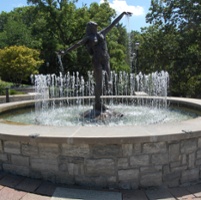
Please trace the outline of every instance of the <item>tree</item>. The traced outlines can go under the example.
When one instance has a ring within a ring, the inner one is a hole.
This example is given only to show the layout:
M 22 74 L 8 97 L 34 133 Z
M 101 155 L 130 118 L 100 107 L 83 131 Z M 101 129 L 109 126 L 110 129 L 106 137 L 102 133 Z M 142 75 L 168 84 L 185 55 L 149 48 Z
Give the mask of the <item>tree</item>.
M 200 79 L 201 69 L 200 67 L 201 63 L 201 28 L 200 24 L 201 20 L 201 3 L 195 0 L 190 1 L 178 0 L 152 0 L 150 10 L 146 17 L 147 21 L 153 24 L 158 29 L 156 32 L 157 36 L 155 41 L 157 49 L 157 53 L 154 57 L 159 61 L 156 62 L 158 66 L 162 66 L 166 68 L 170 74 L 172 87 L 171 88 L 172 95 L 182 96 L 199 97 L 201 90 L 201 83 Z
M 14 82 L 14 83 L 19 84 L 23 81 L 27 81 L 31 74 L 35 74 L 38 73 L 38 69 L 39 67 L 43 62 L 39 57 L 40 53 L 39 51 L 23 46 L 11 46 L 9 47 L 5 47 L 4 49 L 0 49 L 0 75 L 2 80 Z
M 0 22 L 2 22 L 1 26 L 0 27 L 0 48 L 3 48 L 7 46 L 20 45 L 24 45 L 31 48 L 35 48 L 39 49 L 41 48 L 41 44 L 40 40 L 38 40 L 32 32 L 32 24 L 36 21 L 37 17 L 34 12 L 34 8 L 32 7 L 24 7 L 22 8 L 17 8 L 12 11 L 9 13 L 4 13 L 6 12 L 1 13 L 0 18 Z

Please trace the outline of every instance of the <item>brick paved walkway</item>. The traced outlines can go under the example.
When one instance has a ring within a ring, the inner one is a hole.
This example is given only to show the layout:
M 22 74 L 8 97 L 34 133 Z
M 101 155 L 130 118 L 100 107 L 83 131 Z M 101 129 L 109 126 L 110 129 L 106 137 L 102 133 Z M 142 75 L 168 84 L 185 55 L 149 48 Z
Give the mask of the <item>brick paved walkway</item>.
M 57 185 L 50 182 L 27 178 L 25 177 L 14 175 L 0 171 L 0 200 L 51 200 L 52 195 L 57 187 L 69 187 L 65 185 Z M 155 188 L 143 190 L 129 190 L 117 191 L 122 193 L 122 200 L 201 200 L 201 184 L 198 184 L 184 187 L 167 189 L 165 188 Z

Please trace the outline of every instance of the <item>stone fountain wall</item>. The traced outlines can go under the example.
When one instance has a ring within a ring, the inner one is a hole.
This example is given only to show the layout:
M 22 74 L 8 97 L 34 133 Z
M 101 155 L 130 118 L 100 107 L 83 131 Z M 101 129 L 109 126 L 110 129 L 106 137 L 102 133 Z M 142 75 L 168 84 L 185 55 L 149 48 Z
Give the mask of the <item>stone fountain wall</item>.
M 180 136 L 172 137 L 168 140 L 168 136 L 159 137 L 153 141 L 149 137 L 142 139 L 130 142 L 126 141 L 112 142 L 112 140 L 108 141 L 104 144 L 99 139 L 95 139 L 87 144 L 85 140 L 77 142 L 70 142 L 64 138 L 60 139 L 56 138 L 42 139 L 39 137 L 12 137 L 4 135 L 0 135 L 0 170 L 4 170 L 12 173 L 19 174 L 24 176 L 48 180 L 59 183 L 74 184 L 96 187 L 109 188 L 116 188 L 131 189 L 141 187 L 160 186 L 164 185 L 170 187 L 178 186 L 186 183 L 199 181 L 201 177 L 201 132 L 195 134 L 184 133 Z
M 141 127 L 136 126 L 116 127 L 56 127 L 29 125 L 10 124 L 0 121 L 0 170 L 2 170 L 29 177 L 47 180 L 59 183 L 83 185 L 92 187 L 134 189 L 139 187 L 164 186 L 172 187 L 197 182 L 201 180 L 201 117 L 179 123 L 156 125 Z M 201 110 L 201 100 L 195 99 L 171 98 L 171 103 L 181 105 L 192 108 L 197 111 Z M 22 102 L 5 104 L 0 105 L 0 113 L 18 108 L 32 106 L 35 101 Z

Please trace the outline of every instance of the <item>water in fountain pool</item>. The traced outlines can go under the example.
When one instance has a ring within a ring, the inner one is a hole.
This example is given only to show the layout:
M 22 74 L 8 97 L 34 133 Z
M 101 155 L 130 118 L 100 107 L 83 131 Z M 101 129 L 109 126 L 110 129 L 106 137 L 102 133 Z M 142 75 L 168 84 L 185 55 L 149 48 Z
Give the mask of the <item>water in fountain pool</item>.
M 80 114 L 91 108 L 93 104 L 93 95 L 94 85 L 92 72 L 88 72 L 88 81 L 78 74 L 79 72 L 63 75 L 56 76 L 55 74 L 49 75 L 37 75 L 32 77 L 35 84 L 36 92 L 36 97 L 35 110 L 17 115 L 5 117 L 5 119 L 21 123 L 36 124 L 60 126 L 91 125 L 89 126 L 104 124 L 112 126 L 121 125 L 140 125 L 162 123 L 188 119 L 194 116 L 190 113 L 184 113 L 180 111 L 179 112 L 168 108 L 167 101 L 167 93 L 169 77 L 168 73 L 164 71 L 159 72 L 155 72 L 147 75 L 140 73 L 136 75 L 132 73 L 121 72 L 119 73 L 112 72 L 111 81 L 112 83 L 109 94 L 104 91 L 104 79 L 103 84 L 102 99 L 103 103 L 116 112 L 123 113 L 123 117 L 120 116 L 104 119 L 104 115 L 99 122 L 95 119 L 85 119 Z M 150 102 L 145 99 L 136 99 L 136 94 L 140 92 L 148 96 L 154 96 Z
M 80 117 L 80 112 L 84 112 L 85 110 L 89 109 L 89 106 L 84 106 L 80 107 L 74 106 L 69 107 L 63 106 L 56 107 L 53 109 L 48 109 L 42 113 L 36 118 L 34 109 L 30 110 L 22 110 L 18 112 L 14 115 L 8 114 L 2 116 L 4 120 L 11 121 L 16 123 L 31 124 L 35 124 L 55 126 L 96 126 L 100 125 L 115 126 L 143 125 L 157 124 L 177 122 L 184 120 L 188 120 L 197 116 L 195 113 L 187 111 L 177 109 L 173 108 L 165 109 L 167 108 L 158 108 L 143 106 L 116 105 L 113 105 L 112 109 L 119 112 L 124 113 L 124 117 L 118 118 L 114 118 L 114 117 L 109 120 L 101 120 L 97 122 L 95 121 L 85 119 Z

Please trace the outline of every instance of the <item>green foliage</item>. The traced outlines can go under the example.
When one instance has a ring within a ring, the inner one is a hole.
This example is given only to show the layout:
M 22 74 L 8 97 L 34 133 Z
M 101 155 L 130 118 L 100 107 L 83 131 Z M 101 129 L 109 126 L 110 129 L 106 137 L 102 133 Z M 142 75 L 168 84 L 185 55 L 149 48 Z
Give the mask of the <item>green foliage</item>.
M 4 82 L 0 80 L 0 95 L 5 95 L 6 94 L 6 90 L 5 89 L 7 86 L 8 85 Z
M 8 13 L 2 12 L 0 15 L 0 48 L 17 45 L 22 45 L 34 49 L 40 49 L 41 51 L 40 57 L 45 61 L 40 67 L 38 72 L 43 73 L 58 73 L 60 70 L 58 59 L 54 51 L 64 49 L 76 43 L 85 36 L 86 24 L 90 21 L 94 21 L 98 23 L 100 30 L 108 26 L 116 15 L 115 11 L 110 7 L 108 1 L 101 4 L 93 3 L 87 8 L 85 4 L 80 8 L 76 8 L 74 0 L 63 0 L 59 1 L 55 0 L 28 0 L 27 2 L 31 4 L 31 6 L 24 7 L 15 9 Z M 123 69 L 128 69 L 128 65 L 126 56 L 127 52 L 126 43 L 127 45 L 127 35 L 125 27 L 120 24 L 113 28 L 107 36 L 108 47 L 111 58 L 111 68 L 119 71 Z M 91 59 L 88 53 L 84 47 L 82 47 L 66 55 L 62 59 L 65 72 L 79 71 L 81 75 L 86 75 L 86 71 L 91 70 Z
M 146 17 L 147 21 L 154 25 L 144 29 L 142 33 L 143 41 L 140 49 L 144 57 L 141 60 L 143 70 L 147 71 L 152 70 L 159 70 L 163 69 L 168 71 L 170 75 L 170 85 L 171 83 L 170 91 L 171 95 L 195 97 L 200 97 L 201 89 L 201 81 L 200 77 L 201 71 L 201 28 L 200 24 L 201 20 L 201 4 L 195 0 L 190 1 L 170 0 L 152 0 L 150 9 Z
M 39 57 L 40 53 L 36 50 L 31 49 L 24 46 L 13 46 L 9 47 L 5 47 L 4 49 L 0 49 L 0 75 L 2 80 L 8 80 L 13 82 L 19 84 L 23 81 L 27 81 L 31 74 L 35 74 L 38 73 L 38 69 L 39 67 L 43 62 Z

